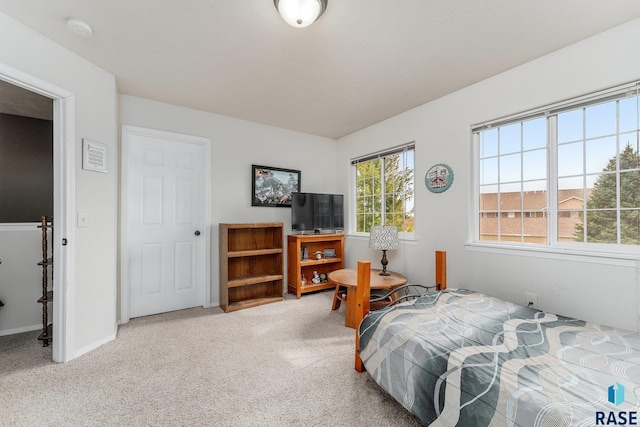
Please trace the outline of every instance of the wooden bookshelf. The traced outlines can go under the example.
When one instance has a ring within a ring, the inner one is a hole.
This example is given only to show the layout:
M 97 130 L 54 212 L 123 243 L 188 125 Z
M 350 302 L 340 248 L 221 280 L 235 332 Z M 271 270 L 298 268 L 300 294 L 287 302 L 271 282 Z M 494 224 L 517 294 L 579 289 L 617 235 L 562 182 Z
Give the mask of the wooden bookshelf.
M 296 294 L 298 300 L 303 293 L 326 289 L 335 289 L 335 284 L 328 280 L 320 283 L 312 283 L 313 272 L 326 275 L 332 271 L 344 268 L 344 234 L 312 234 L 302 235 L 288 235 L 288 292 Z M 333 250 L 334 256 L 324 256 L 326 249 Z M 308 256 L 307 260 L 302 258 L 302 249 L 306 249 Z M 319 260 L 315 256 L 315 252 L 322 252 L 322 256 Z M 303 276 L 307 281 L 303 285 Z
M 236 224 L 220 223 L 220 306 L 226 312 L 252 307 L 283 300 L 284 296 L 284 255 L 283 242 L 284 236 L 282 223 L 254 223 Z

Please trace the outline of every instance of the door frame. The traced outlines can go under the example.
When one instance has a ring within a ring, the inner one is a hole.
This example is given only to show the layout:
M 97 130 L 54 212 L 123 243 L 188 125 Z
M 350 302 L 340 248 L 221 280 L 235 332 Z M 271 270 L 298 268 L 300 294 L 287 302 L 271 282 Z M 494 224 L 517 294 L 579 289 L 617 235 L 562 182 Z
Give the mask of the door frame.
M 202 301 L 202 306 L 206 308 L 211 307 L 211 210 L 210 206 L 211 196 L 211 140 L 207 138 L 129 125 L 122 125 L 121 146 L 121 151 L 120 228 L 120 307 L 119 323 L 123 324 L 129 322 L 129 296 L 130 288 L 129 275 L 130 271 L 129 264 L 129 246 L 128 223 L 129 208 L 128 204 L 129 174 L 129 154 L 132 136 L 136 135 L 156 138 L 171 139 L 182 142 L 198 144 L 203 146 L 205 159 L 204 166 L 204 193 L 205 211 L 204 216 L 205 256 L 203 265 L 204 271 L 204 279 Z
M 54 209 L 53 213 L 56 228 L 52 245 L 55 255 L 53 269 L 53 281 L 56 287 L 53 309 L 52 323 L 56 325 L 52 340 L 52 360 L 56 362 L 66 362 L 74 358 L 75 325 L 73 324 L 75 309 L 75 226 L 74 222 L 75 202 L 75 99 L 74 93 L 4 64 L 0 63 L 0 79 L 11 84 L 52 99 L 53 103 L 53 133 Z

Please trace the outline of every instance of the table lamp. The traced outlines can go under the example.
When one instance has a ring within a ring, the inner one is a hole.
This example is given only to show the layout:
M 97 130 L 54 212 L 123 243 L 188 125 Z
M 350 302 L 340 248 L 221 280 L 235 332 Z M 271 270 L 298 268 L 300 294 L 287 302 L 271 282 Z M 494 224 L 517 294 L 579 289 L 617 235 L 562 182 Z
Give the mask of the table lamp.
M 396 226 L 372 226 L 370 232 L 370 239 L 369 246 L 370 248 L 383 251 L 383 256 L 381 262 L 383 268 L 379 275 L 387 276 L 391 274 L 385 270 L 388 263 L 386 256 L 386 250 L 394 250 L 398 249 L 398 244 L 399 240 L 398 235 L 398 230 Z

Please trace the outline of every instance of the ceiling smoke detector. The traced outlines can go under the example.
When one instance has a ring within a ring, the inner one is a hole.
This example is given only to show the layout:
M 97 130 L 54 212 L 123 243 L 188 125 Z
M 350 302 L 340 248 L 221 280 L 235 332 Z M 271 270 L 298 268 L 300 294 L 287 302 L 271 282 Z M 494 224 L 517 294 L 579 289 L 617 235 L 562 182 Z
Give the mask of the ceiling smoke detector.
M 93 35 L 93 31 L 90 25 L 78 18 L 69 17 L 66 21 L 67 28 L 71 31 L 78 34 L 88 37 Z

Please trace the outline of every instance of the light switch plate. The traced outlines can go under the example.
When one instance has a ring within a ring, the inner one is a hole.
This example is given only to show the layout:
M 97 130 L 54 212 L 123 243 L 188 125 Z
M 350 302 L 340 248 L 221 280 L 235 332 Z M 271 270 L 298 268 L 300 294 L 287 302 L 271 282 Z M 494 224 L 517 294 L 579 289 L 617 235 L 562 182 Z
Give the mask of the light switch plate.
M 78 212 L 77 215 L 77 227 L 80 228 L 85 228 L 89 227 L 89 214 L 85 212 Z

